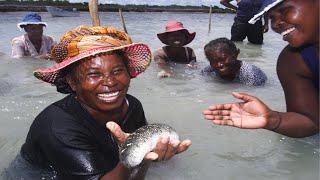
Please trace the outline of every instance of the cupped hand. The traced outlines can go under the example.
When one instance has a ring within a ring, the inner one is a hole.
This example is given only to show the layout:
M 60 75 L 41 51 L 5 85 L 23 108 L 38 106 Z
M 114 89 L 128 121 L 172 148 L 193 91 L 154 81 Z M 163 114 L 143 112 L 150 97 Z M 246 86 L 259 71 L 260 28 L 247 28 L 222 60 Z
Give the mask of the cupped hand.
M 145 155 L 144 160 L 148 160 L 153 161 L 157 160 L 158 161 L 167 160 L 171 159 L 174 155 L 181 153 L 188 149 L 188 148 L 191 144 L 191 140 L 185 140 L 181 142 L 180 140 L 176 140 L 170 141 L 168 137 L 160 137 L 154 149 L 150 152 Z M 128 138 L 129 134 L 122 131 L 120 127 L 117 123 L 111 121 L 106 124 L 106 126 L 111 132 L 116 139 L 119 145 L 120 144 L 122 143 Z
M 221 125 L 226 125 L 241 128 L 255 129 L 258 128 L 265 128 L 267 125 L 268 116 L 272 111 L 261 101 L 258 98 L 242 93 L 233 92 L 232 95 L 236 98 L 241 100 L 244 102 L 240 102 L 225 104 L 213 105 L 208 107 L 208 109 L 203 111 L 204 119 L 211 120 L 214 124 Z
M 146 160 L 159 161 L 166 161 L 170 159 L 175 155 L 183 152 L 186 151 L 191 144 L 191 141 L 189 140 L 185 140 L 181 142 L 180 140 L 174 140 L 170 141 L 169 137 L 165 136 L 161 136 L 158 141 L 154 149 L 146 155 L 144 159 Z

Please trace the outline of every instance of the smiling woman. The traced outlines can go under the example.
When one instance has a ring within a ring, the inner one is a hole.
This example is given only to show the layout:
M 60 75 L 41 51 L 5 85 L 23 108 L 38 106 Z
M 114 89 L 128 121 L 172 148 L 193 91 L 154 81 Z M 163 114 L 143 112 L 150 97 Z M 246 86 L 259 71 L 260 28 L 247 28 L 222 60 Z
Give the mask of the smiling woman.
M 234 126 L 234 127 L 254 129 L 257 128 L 262 128 L 292 137 L 305 137 L 314 135 L 319 133 L 319 0 L 309 0 L 305 1 L 295 0 L 267 0 L 258 14 L 253 17 L 249 22 L 253 23 L 262 15 L 266 12 L 271 20 L 272 29 L 283 36 L 283 40 L 288 42 L 288 45 L 283 49 L 278 58 L 277 67 L 277 73 L 285 94 L 287 112 L 280 112 L 274 111 L 257 98 L 249 95 L 235 92 L 233 96 L 244 101 L 240 103 L 223 104 L 210 106 L 203 112 L 206 119 L 211 120 L 216 124 Z
M 40 69 L 35 71 L 34 75 L 39 79 L 57 86 L 58 91 L 69 95 L 45 108 L 35 119 L 30 128 L 26 140 L 21 149 L 20 153 L 12 163 L 6 172 L 8 179 L 42 179 L 48 176 L 52 179 L 105 179 L 124 180 L 131 177 L 143 180 L 151 160 L 170 160 L 174 155 L 186 150 L 191 142 L 188 140 L 181 142 L 177 140 L 169 142 L 168 137 L 160 138 L 155 148 L 145 156 L 144 161 L 137 171 L 125 167 L 119 160 L 119 153 L 118 144 L 124 142 L 130 133 L 147 124 L 143 108 L 139 100 L 127 93 L 131 79 L 144 72 L 151 62 L 151 54 L 148 46 L 141 43 L 132 43 L 131 39 L 126 33 L 110 27 L 93 27 L 81 26 L 73 30 L 66 32 L 59 42 L 52 50 L 52 56 L 58 64 L 52 68 L 44 70 Z

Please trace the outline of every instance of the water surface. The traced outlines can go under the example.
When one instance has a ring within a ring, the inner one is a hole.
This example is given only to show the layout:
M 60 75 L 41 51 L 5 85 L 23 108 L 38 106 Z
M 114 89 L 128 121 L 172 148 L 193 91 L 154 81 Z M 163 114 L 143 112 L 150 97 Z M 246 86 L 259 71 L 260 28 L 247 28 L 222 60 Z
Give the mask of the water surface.
M 156 33 L 164 31 L 164 27 L 167 22 L 174 19 L 182 21 L 186 28 L 197 33 L 195 40 L 188 45 L 193 48 L 197 56 L 199 69 L 188 69 L 183 66 L 177 66 L 172 78 L 157 80 L 156 75 L 158 70 L 154 61 L 146 72 L 131 81 L 129 93 L 142 101 L 148 122 L 160 122 L 168 124 L 175 128 L 183 139 L 191 139 L 193 143 L 185 153 L 179 155 L 167 162 L 153 164 L 147 175 L 147 180 L 199 180 L 210 179 L 233 180 L 299 180 L 303 179 L 310 180 L 319 179 L 319 137 L 299 139 L 293 139 L 264 130 L 245 130 L 222 126 L 217 126 L 203 119 L 201 112 L 211 104 L 232 102 L 236 101 L 231 95 L 232 91 L 244 92 L 257 96 L 274 110 L 285 111 L 285 102 L 283 92 L 275 71 L 276 61 L 279 53 L 286 44 L 280 36 L 271 31 L 265 34 L 265 42 L 262 46 L 249 44 L 246 40 L 242 43 L 236 43 L 240 51 L 239 59 L 252 63 L 260 67 L 268 75 L 268 80 L 264 87 L 251 87 L 235 83 L 228 83 L 199 75 L 200 69 L 208 64 L 203 51 L 204 45 L 214 38 L 223 37 L 230 38 L 230 27 L 233 21 L 233 14 L 213 14 L 211 32 L 208 34 L 208 14 L 172 13 L 124 13 L 127 30 L 135 42 L 143 42 L 149 44 L 152 51 L 162 46 L 161 42 L 157 38 Z M 61 99 L 64 95 L 57 93 L 54 87 L 40 81 L 33 77 L 32 73 L 35 69 L 48 67 L 55 64 L 51 61 L 45 61 L 29 59 L 21 60 L 10 59 L 11 39 L 22 34 L 16 26 L 26 12 L 18 13 L 0 13 L 0 85 L 0 161 L 0 172 L 4 169 L 19 151 L 21 146 L 24 141 L 30 125 L 37 114 L 47 106 L 57 100 Z M 40 13 L 49 26 L 44 33 L 53 37 L 58 40 L 64 32 L 82 24 L 91 26 L 91 21 L 88 13 L 82 13 L 80 17 L 53 18 L 47 13 Z M 107 25 L 122 29 L 121 21 L 118 13 L 100 13 L 101 25 Z

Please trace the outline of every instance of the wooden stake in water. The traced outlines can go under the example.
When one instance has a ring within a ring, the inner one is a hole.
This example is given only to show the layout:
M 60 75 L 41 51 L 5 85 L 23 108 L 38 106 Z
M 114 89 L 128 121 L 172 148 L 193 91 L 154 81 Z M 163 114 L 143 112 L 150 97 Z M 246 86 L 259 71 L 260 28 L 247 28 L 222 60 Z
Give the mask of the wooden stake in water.
M 211 29 L 211 16 L 212 10 L 212 6 L 210 6 L 209 15 L 209 21 L 208 25 L 209 25 L 208 29 L 208 33 L 210 33 Z
M 119 8 L 119 12 L 121 19 L 124 31 L 128 34 L 125 23 L 122 12 L 122 10 L 123 9 Z
M 92 19 L 92 26 L 100 26 L 100 21 L 98 11 L 98 0 L 90 0 L 89 3 L 89 9 L 90 15 Z

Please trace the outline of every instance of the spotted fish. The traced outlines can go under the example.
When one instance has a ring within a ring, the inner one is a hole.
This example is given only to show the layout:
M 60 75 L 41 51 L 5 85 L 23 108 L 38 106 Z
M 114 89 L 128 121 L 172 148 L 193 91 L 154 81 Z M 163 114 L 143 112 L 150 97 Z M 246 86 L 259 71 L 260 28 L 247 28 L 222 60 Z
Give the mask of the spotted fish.
M 153 149 L 156 145 L 160 136 L 168 136 L 170 139 L 170 141 L 174 140 L 179 139 L 179 136 L 175 130 L 171 127 L 167 125 L 157 123 L 159 124 L 152 124 L 146 125 L 136 130 L 136 131 L 129 135 L 125 142 L 121 144 L 119 149 L 120 159 L 121 163 L 128 168 L 133 168 L 139 165 L 142 161 L 145 155 Z

